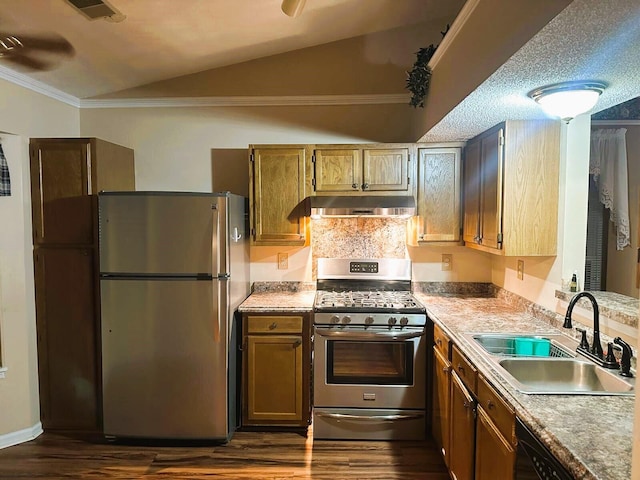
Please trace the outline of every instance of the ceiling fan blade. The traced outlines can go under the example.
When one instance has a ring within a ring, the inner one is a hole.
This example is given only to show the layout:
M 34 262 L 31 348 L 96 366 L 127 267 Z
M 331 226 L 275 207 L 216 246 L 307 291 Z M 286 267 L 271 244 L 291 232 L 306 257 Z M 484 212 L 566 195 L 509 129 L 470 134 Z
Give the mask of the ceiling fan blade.
M 27 34 L 5 33 L 0 31 L 0 40 L 6 43 L 10 46 L 17 42 L 21 48 L 26 49 L 47 51 L 59 54 L 70 55 L 74 53 L 75 51 L 72 45 L 64 38 L 58 35 L 42 36 L 32 36 Z
M 72 55 L 75 51 L 72 45 L 65 39 L 61 37 L 59 38 L 49 37 L 51 38 L 24 36 L 16 36 L 26 48 L 31 49 L 44 50 L 58 54 Z
M 34 70 L 43 71 L 52 68 L 53 64 L 49 62 L 42 61 L 26 55 L 15 55 L 0 57 L 0 62 L 10 62 L 25 68 L 29 70 Z

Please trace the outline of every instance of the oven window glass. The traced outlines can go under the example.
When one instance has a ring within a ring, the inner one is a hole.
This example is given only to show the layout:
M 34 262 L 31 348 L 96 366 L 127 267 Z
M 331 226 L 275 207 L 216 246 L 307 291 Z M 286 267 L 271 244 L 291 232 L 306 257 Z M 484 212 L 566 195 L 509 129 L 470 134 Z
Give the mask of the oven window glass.
M 414 342 L 407 342 L 327 341 L 327 384 L 413 385 L 413 377 Z

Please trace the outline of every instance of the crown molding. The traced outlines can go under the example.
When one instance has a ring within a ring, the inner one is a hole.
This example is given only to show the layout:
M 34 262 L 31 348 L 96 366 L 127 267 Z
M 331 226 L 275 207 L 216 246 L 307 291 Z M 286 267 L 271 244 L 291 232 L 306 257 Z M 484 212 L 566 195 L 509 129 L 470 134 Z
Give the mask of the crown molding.
M 370 95 L 316 95 L 294 96 L 238 96 L 184 97 L 148 98 L 114 99 L 80 99 L 80 108 L 142 108 L 165 107 L 227 107 L 244 106 L 253 107 L 276 106 L 308 106 L 386 104 L 410 103 L 408 94 L 374 94 Z
M 477 6 L 480 2 L 480 0 L 467 0 L 451 25 L 448 31 L 438 46 L 428 63 L 428 66 L 433 70 L 439 62 L 456 37 L 460 32 L 467 21 L 470 17 Z
M 334 95 L 275 96 L 235 96 L 140 98 L 118 99 L 80 99 L 22 74 L 13 71 L 0 65 L 0 78 L 20 86 L 77 108 L 129 108 L 178 107 L 228 107 L 241 106 L 250 107 L 273 106 L 319 106 L 385 104 L 409 104 L 409 94 Z
M 77 108 L 80 108 L 80 99 L 52 87 L 42 82 L 33 79 L 25 75 L 16 72 L 0 65 L 0 78 L 8 81 L 17 85 L 28 89 Z

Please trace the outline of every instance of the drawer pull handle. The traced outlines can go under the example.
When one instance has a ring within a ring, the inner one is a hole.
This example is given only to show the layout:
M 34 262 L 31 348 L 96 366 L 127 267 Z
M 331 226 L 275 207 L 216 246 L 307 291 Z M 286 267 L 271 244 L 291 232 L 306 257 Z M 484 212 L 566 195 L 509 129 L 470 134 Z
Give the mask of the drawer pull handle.
M 277 328 L 277 324 L 278 323 L 274 322 L 270 324 L 268 328 L 271 330 L 273 330 Z

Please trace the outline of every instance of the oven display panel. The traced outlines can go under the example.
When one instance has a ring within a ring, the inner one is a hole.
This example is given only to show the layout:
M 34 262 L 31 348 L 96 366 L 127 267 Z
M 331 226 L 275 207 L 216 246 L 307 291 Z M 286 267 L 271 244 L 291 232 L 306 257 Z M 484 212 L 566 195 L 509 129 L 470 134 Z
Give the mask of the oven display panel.
M 350 262 L 350 273 L 378 273 L 379 266 L 378 262 Z

